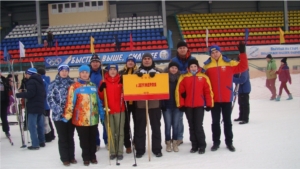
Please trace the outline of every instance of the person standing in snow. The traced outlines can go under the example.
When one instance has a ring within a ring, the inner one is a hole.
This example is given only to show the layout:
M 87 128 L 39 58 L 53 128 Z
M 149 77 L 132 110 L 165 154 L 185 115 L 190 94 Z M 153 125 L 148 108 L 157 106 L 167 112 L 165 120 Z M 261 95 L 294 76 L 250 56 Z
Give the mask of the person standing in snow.
M 126 102 L 127 106 L 127 109 L 125 109 L 125 113 L 126 113 L 125 117 L 124 136 L 124 145 L 126 149 L 126 153 L 129 154 L 132 152 L 131 145 L 132 144 L 130 138 L 130 114 L 132 114 L 133 120 L 133 124 L 135 128 L 135 121 L 134 117 L 135 111 L 135 106 L 133 101 L 128 101 Z M 122 70 L 118 72 L 123 78 L 123 75 L 132 74 L 137 70 L 136 61 L 135 57 L 131 56 L 128 56 L 126 59 L 126 64 Z
M 221 114 L 222 114 L 224 126 L 225 141 L 226 147 L 232 152 L 236 151 L 233 145 L 233 137 L 231 117 L 232 110 L 232 106 L 233 86 L 232 88 L 233 80 L 233 75 L 244 71 L 248 69 L 248 63 L 247 56 L 245 52 L 245 45 L 243 42 L 239 42 L 238 48 L 240 53 L 239 57 L 241 62 L 234 61 L 229 59 L 225 56 L 222 55 L 220 47 L 216 45 L 211 46 L 209 50 L 210 56 L 211 56 L 208 60 L 204 62 L 204 69 L 206 70 L 206 74 L 209 78 L 211 82 L 212 88 L 214 95 L 214 106 L 211 111 L 212 119 L 212 128 L 213 146 L 211 147 L 211 151 L 215 151 L 219 148 L 221 141 L 220 142 L 221 130 L 220 124 Z
M 10 87 L 9 83 L 13 83 L 11 82 L 9 82 L 9 80 L 3 76 L 2 77 L 1 70 L 0 71 L 0 91 L 1 95 L 0 96 L 1 104 L 0 108 L 1 106 L 0 112 L 1 116 L 2 128 L 3 131 L 7 137 L 10 137 L 10 133 L 9 132 L 10 130 L 7 118 L 7 109 L 9 106 L 9 91 Z
M 187 43 L 183 41 L 179 41 L 177 45 L 177 55 L 171 59 L 171 62 L 176 62 L 179 66 L 180 75 L 181 74 L 187 73 L 188 69 L 188 61 L 196 58 L 192 57 L 187 45 Z M 183 121 L 183 112 L 180 112 L 180 118 L 178 132 L 178 140 L 177 142 L 178 146 L 183 143 L 184 126 Z
M 291 83 L 291 78 L 289 68 L 287 64 L 287 58 L 283 58 L 281 61 L 281 65 L 279 69 L 278 70 L 277 72 L 276 70 L 276 74 L 278 74 L 279 80 L 281 82 L 279 90 L 279 94 L 276 99 L 276 101 L 280 101 L 282 92 L 283 88 L 284 89 L 288 95 L 289 96 L 287 100 L 289 100 L 293 99 L 292 95 L 288 89 L 286 84 L 287 84 L 288 81 L 291 85 L 292 81 Z
M 234 121 L 240 121 L 239 124 L 247 124 L 249 121 L 250 106 L 249 99 L 249 95 L 251 91 L 251 86 L 250 81 L 249 70 L 247 70 L 239 74 L 235 74 L 233 78 L 233 82 L 237 85 L 239 85 L 238 96 L 239 112 L 239 116 L 236 120 L 235 118 Z
M 178 146 L 178 131 L 181 114 L 182 112 L 178 109 L 176 105 L 175 92 L 178 80 L 180 76 L 179 66 L 178 63 L 174 62 L 170 62 L 166 71 L 169 75 L 169 90 L 170 98 L 167 100 L 163 100 L 161 101 L 162 105 L 161 109 L 163 113 L 164 120 L 165 126 L 165 135 L 166 151 L 169 152 L 173 152 L 171 151 L 177 152 L 179 151 Z M 171 131 L 172 128 L 172 133 Z
M 33 145 L 28 147 L 29 150 L 39 150 L 40 147 L 45 147 L 44 123 L 44 119 L 45 103 L 44 103 L 46 96 L 46 92 L 44 86 L 43 80 L 39 74 L 37 74 L 37 70 L 34 68 L 30 68 L 26 71 L 25 75 L 27 79 L 26 86 L 27 91 L 25 92 L 17 93 L 16 96 L 18 98 L 23 98 L 27 99 L 26 107 L 28 115 L 28 126 L 27 126 L 30 133 L 30 135 L 32 144 Z
M 96 139 L 97 129 L 99 121 L 99 116 L 101 117 L 101 121 L 104 121 L 104 112 L 102 104 L 98 96 L 97 92 L 97 88 L 95 84 L 89 81 L 90 67 L 86 65 L 82 65 L 79 69 L 79 76 L 78 81 L 72 84 L 69 88 L 67 97 L 65 110 L 61 120 L 67 123 L 71 118 L 73 124 L 74 124 L 78 134 L 80 142 L 80 146 L 82 150 L 82 156 L 85 166 L 89 166 L 90 163 L 94 164 L 98 163 L 96 156 Z
M 270 90 L 272 95 L 270 99 L 271 100 L 275 100 L 276 98 L 276 88 L 275 84 L 277 76 L 276 75 L 276 68 L 277 70 L 276 62 L 273 58 L 271 54 L 268 54 L 266 57 L 267 62 L 267 66 L 266 75 L 267 76 L 266 83 L 266 87 Z
M 157 157 L 162 157 L 163 155 L 161 152 L 162 147 L 161 144 L 161 129 L 160 131 L 161 124 L 160 119 L 161 121 L 161 109 L 160 100 L 150 100 L 149 102 L 148 100 L 149 118 L 152 131 L 152 146 L 151 146 L 153 154 Z M 146 132 L 146 105 L 145 101 L 138 101 L 136 102 L 135 125 L 136 125 L 134 133 L 134 140 L 136 151 L 136 156 L 137 158 L 141 158 L 144 154 L 145 152 L 146 136 L 145 130 Z M 144 73 L 145 74 L 149 74 L 150 77 L 154 77 L 156 73 L 160 73 L 163 71 L 161 70 L 155 66 L 155 64 L 153 60 L 153 56 L 149 53 L 145 53 L 142 57 L 142 61 L 141 65 L 137 71 L 135 73 L 138 77 L 142 77 Z
M 74 134 L 75 126 L 73 125 L 71 120 L 66 123 L 61 120 L 66 104 L 67 93 L 70 85 L 75 82 L 69 77 L 69 66 L 63 64 L 58 66 L 58 73 L 55 78 L 55 80 L 51 82 L 48 88 L 47 99 L 49 106 L 52 111 L 52 119 L 56 128 L 56 131 L 58 135 L 58 146 L 60 157 L 60 159 L 63 163 L 63 165 L 68 166 L 71 164 L 76 164 L 77 162 L 75 158 L 75 151 Z
M 206 146 L 205 138 L 205 134 L 203 128 L 204 110 L 210 111 L 214 105 L 213 94 L 209 78 L 204 73 L 204 69 L 202 69 L 196 59 L 193 59 L 188 61 L 188 73 L 184 74 L 179 78 L 178 83 L 176 90 L 176 97 L 177 105 L 180 109 L 184 109 L 189 125 L 190 139 L 192 147 L 190 151 L 192 153 L 198 152 L 200 154 L 204 154 Z
M 101 61 L 100 57 L 97 54 L 93 54 L 90 61 L 90 67 L 91 71 L 90 76 L 90 81 L 96 84 L 97 89 L 99 88 L 100 82 L 102 79 L 102 69 Z M 103 128 L 103 138 L 106 148 L 108 148 L 107 145 L 107 132 L 104 124 L 102 124 Z M 100 148 L 100 133 L 98 127 L 97 130 L 97 134 L 96 138 L 97 152 Z
M 104 96 L 104 90 L 105 88 L 107 93 L 106 97 L 109 110 L 109 125 L 107 128 L 109 127 L 112 137 L 113 141 L 109 143 L 110 147 L 109 146 L 110 154 L 110 159 L 112 160 L 116 158 L 118 158 L 118 160 L 122 160 L 123 158 L 124 131 L 125 115 L 125 107 L 123 98 L 123 87 L 121 77 L 118 73 L 118 65 L 114 64 L 111 64 L 107 66 L 107 71 L 104 75 L 104 79 L 100 82 L 99 92 L 100 99 L 101 99 L 103 103 L 105 99 Z

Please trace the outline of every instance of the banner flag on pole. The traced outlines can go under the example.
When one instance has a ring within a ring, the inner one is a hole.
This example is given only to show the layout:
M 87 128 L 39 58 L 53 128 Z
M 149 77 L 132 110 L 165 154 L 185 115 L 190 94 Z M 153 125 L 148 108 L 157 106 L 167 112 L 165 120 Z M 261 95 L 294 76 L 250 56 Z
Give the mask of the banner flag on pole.
M 91 35 L 90 40 L 90 49 L 91 53 L 95 53 L 94 44 L 94 39 Z
M 56 39 L 55 46 L 55 53 L 57 57 L 58 55 L 58 41 Z
M 206 28 L 206 46 L 208 49 L 208 38 L 209 32 L 208 28 Z
M 24 45 L 20 40 L 19 42 L 19 48 L 20 54 L 20 58 L 25 57 L 25 50 Z
M 7 48 L 5 45 L 4 50 L 4 61 L 9 61 L 10 59 L 10 55 L 7 50 Z
M 280 44 L 285 43 L 284 33 L 281 28 L 279 28 L 280 42 Z
M 168 37 L 167 35 L 169 45 L 169 49 L 172 49 L 173 47 L 172 33 L 172 31 L 170 30 L 168 30 Z
M 249 29 L 247 27 L 245 30 L 245 43 L 246 45 L 248 40 L 249 34 Z

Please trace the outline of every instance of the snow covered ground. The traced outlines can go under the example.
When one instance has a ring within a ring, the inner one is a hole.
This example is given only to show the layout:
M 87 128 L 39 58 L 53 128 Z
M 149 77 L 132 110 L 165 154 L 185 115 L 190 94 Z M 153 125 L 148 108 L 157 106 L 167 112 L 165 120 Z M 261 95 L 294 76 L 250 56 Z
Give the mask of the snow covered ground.
M 284 99 L 288 96 L 283 91 L 282 101 L 278 102 L 274 101 L 269 101 L 270 93 L 265 87 L 265 78 L 260 78 L 251 79 L 252 86 L 251 99 L 250 123 L 245 125 L 240 125 L 233 121 L 234 145 L 236 148 L 236 152 L 231 152 L 226 149 L 223 133 L 221 138 L 222 142 L 219 150 L 215 152 L 209 151 L 212 145 L 211 132 L 211 118 L 210 113 L 206 113 L 204 121 L 204 127 L 206 135 L 207 148 L 206 153 L 202 155 L 188 153 L 191 147 L 189 140 L 188 125 L 184 116 L 185 129 L 184 138 L 184 144 L 179 147 L 180 151 L 177 153 L 166 153 L 164 141 L 163 143 L 163 157 L 157 158 L 152 155 L 150 163 L 146 153 L 143 158 L 137 160 L 137 168 L 164 168 L 169 169 L 180 168 L 201 168 L 218 169 L 223 168 L 238 169 L 251 168 L 255 169 L 259 168 L 270 169 L 300 169 L 300 148 L 299 144 L 300 138 L 299 126 L 300 118 L 300 77 L 299 74 L 292 75 L 292 85 L 287 85 L 294 96 L 294 99 L 289 101 Z M 47 146 L 37 151 L 32 151 L 20 148 L 21 144 L 19 130 L 17 125 L 11 127 L 11 132 L 14 146 L 10 145 L 8 140 L 2 131 L 0 136 L 1 144 L 1 168 L 6 169 L 15 169 L 19 168 L 26 169 L 38 169 L 42 168 L 49 169 L 61 169 L 65 168 L 60 161 L 58 151 L 57 139 L 45 145 Z M 115 161 L 111 161 L 109 166 L 108 153 L 103 144 L 100 150 L 97 154 L 98 164 L 89 166 L 89 168 L 133 168 L 134 159 L 132 154 L 125 154 L 120 166 L 115 166 Z M 69 166 L 72 168 L 84 168 L 77 133 L 75 131 L 76 151 L 76 157 L 78 164 Z M 233 112 L 232 119 L 237 118 L 238 114 L 238 106 L 236 105 Z M 161 131 L 164 131 L 163 118 L 162 123 Z M 162 132 L 162 139 L 164 140 L 164 132 Z M 99 127 L 101 134 L 103 127 Z M 277 80 L 277 87 L 280 85 Z

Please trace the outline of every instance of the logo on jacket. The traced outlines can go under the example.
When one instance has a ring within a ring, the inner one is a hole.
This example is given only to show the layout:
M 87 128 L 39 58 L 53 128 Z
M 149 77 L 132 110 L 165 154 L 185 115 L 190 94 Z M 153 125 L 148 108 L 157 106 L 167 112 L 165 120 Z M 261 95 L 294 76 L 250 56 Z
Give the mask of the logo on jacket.
M 169 56 L 168 51 L 164 50 L 163 50 L 159 53 L 159 57 L 164 60 L 168 59 L 169 58 L 168 54 Z
M 221 66 L 222 71 L 226 71 L 226 66 Z
M 199 76 L 201 77 L 198 77 L 198 80 L 202 80 L 203 77 Z

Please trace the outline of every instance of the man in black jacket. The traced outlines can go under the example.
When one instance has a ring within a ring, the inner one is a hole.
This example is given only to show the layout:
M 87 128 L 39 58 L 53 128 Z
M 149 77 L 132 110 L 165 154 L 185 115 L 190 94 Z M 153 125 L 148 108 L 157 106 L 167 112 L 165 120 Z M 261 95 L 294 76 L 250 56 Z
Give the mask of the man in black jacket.
M 8 79 L 1 75 L 1 69 L 0 72 L 0 90 L 1 94 L 0 98 L 1 102 L 1 110 L 0 110 L 2 125 L 2 129 L 5 133 L 8 138 L 10 135 L 9 131 L 9 127 L 7 117 L 7 109 L 9 105 L 9 84 Z
M 40 146 L 41 147 L 45 147 L 44 123 L 44 115 L 43 115 L 45 108 L 44 101 L 46 96 L 46 92 L 44 86 L 42 77 L 38 74 L 37 75 L 37 70 L 34 68 L 29 68 L 26 72 L 26 77 L 28 80 L 26 83 L 27 92 L 24 92 L 16 94 L 17 99 L 18 98 L 23 98 L 27 99 L 26 107 L 28 115 L 28 129 L 30 133 L 32 144 L 32 146 L 28 147 L 28 149 L 33 150 L 38 150 Z

